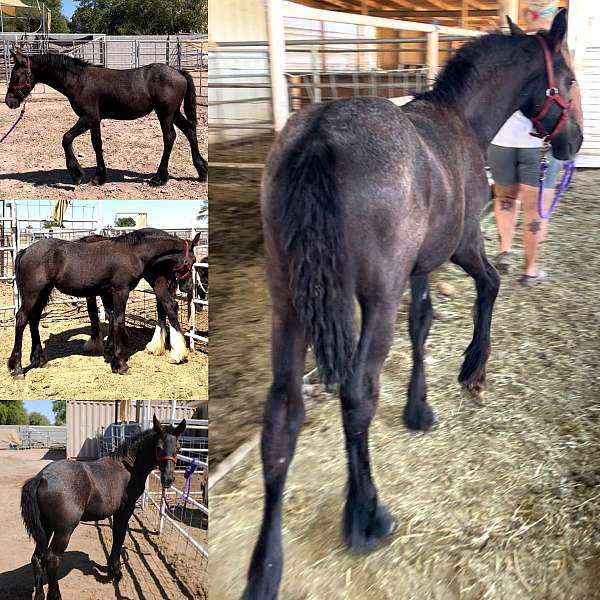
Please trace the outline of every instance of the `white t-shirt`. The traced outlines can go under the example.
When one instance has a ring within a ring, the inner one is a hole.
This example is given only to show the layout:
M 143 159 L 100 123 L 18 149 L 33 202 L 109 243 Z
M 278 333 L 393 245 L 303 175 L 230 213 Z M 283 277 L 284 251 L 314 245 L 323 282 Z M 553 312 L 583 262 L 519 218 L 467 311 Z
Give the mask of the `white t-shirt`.
M 520 111 L 516 111 L 509 118 L 501 128 L 491 143 L 497 146 L 519 148 L 540 148 L 542 145 L 542 140 L 529 134 L 534 131 L 531 121 Z

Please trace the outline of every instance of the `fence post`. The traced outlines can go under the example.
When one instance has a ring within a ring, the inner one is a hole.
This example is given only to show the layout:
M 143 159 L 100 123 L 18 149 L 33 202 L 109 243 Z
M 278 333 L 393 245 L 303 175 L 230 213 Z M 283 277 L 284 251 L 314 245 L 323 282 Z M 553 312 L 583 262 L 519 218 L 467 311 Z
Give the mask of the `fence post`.
M 272 107 L 275 132 L 279 132 L 284 126 L 289 115 L 289 101 L 285 71 L 285 37 L 283 11 L 283 3 L 279 0 L 267 0 L 269 47 L 269 63 L 272 93 Z
M 426 44 L 427 48 L 426 53 L 426 59 L 428 71 L 428 78 L 431 84 L 435 80 L 439 67 L 439 35 L 437 27 L 435 30 L 427 33 L 427 40 Z

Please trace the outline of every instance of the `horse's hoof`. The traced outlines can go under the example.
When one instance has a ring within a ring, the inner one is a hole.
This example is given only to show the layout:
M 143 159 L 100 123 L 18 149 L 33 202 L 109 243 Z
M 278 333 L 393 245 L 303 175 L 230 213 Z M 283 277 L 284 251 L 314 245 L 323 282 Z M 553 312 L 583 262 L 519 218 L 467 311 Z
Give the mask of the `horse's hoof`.
M 105 184 L 106 182 L 106 177 L 102 177 L 94 176 L 91 180 L 91 184 L 95 186 L 100 186 Z
M 434 416 L 430 405 L 423 401 L 418 401 L 413 403 L 409 402 L 406 404 L 404 412 L 404 422 L 407 428 L 416 431 L 427 431 L 434 425 Z
M 374 515 L 370 517 L 366 515 L 350 501 L 345 507 L 344 520 L 344 542 L 351 551 L 358 554 L 362 554 L 371 551 L 376 547 L 388 536 L 395 530 L 395 524 L 388 509 L 383 505 L 379 505 Z
M 199 176 L 199 181 L 202 182 L 207 182 L 208 180 L 208 173 L 204 173 L 200 175 Z
M 154 187 L 158 187 L 162 186 L 166 184 L 169 178 L 163 179 L 155 175 L 150 179 L 148 183 L 152 186 Z
M 129 368 L 126 364 L 121 366 L 112 366 L 112 372 L 116 374 L 123 375 L 128 374 Z
M 12 372 L 11 375 L 14 380 L 24 380 L 25 378 L 25 376 L 23 372 Z

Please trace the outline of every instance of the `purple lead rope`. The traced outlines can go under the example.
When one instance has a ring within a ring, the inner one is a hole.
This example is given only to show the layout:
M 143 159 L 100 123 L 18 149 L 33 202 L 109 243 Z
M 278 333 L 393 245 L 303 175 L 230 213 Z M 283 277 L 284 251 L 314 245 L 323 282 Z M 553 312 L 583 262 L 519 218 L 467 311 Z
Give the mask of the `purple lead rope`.
M 550 145 L 546 143 L 542 149 L 542 154 L 540 162 L 539 189 L 538 190 L 538 212 L 541 219 L 549 219 L 555 211 L 561 198 L 562 194 L 566 192 L 570 184 L 575 168 L 575 161 L 571 160 L 564 163 L 564 170 L 562 178 L 553 198 L 550 208 L 545 212 L 543 195 L 546 172 L 549 167 L 549 164 L 546 155 Z

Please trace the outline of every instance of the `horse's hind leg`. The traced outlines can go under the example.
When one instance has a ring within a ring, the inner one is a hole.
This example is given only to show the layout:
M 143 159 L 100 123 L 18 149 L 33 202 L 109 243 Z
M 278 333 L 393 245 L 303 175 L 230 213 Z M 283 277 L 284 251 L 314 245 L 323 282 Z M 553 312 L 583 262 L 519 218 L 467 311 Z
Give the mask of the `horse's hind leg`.
M 106 167 L 104 162 L 100 121 L 91 126 L 91 138 L 96 157 L 96 161 L 97 165 L 95 174 L 91 181 L 92 184 L 97 185 L 103 185 L 106 181 Z
M 61 559 L 68 545 L 73 529 L 62 532 L 55 532 L 48 550 L 45 561 L 46 565 L 46 573 L 48 581 L 48 591 L 47 600 L 61 600 L 61 596 L 58 584 L 58 570 Z
M 43 586 L 43 577 L 46 559 L 47 549 L 37 545 L 31 559 L 34 575 L 34 587 L 35 591 L 34 600 L 44 600 L 45 596 Z
M 433 311 L 430 295 L 427 274 L 417 274 L 410 277 L 412 295 L 409 318 L 409 332 L 412 344 L 412 353 L 413 367 L 408 392 L 408 398 L 404 413 L 404 420 L 407 427 L 414 430 L 428 430 L 433 424 L 433 413 L 427 401 L 424 362 L 425 343 L 431 326 Z
M 91 332 L 90 339 L 87 340 L 84 345 L 84 351 L 96 354 L 102 354 L 104 349 L 104 348 L 100 325 L 98 309 L 96 298 L 95 296 L 86 298 L 86 302 L 89 316 L 90 318 Z
M 362 321 L 361 334 L 355 358 L 353 371 L 340 388 L 348 467 L 348 487 L 343 519 L 343 541 L 355 552 L 368 552 L 393 530 L 393 522 L 386 508 L 379 503 L 371 472 L 369 453 L 369 428 L 377 406 L 380 388 L 380 372 L 393 340 L 399 294 L 383 291 L 368 297 L 359 298 L 362 311 Z
M 178 109 L 174 116 L 174 123 L 184 134 L 189 141 L 193 163 L 198 173 L 199 179 L 202 181 L 206 181 L 208 176 L 208 166 L 207 162 L 202 156 L 199 150 L 196 128 L 185 117 Z
M 307 344 L 301 327 L 289 300 L 282 306 L 279 299 L 274 299 L 272 351 L 273 380 L 265 406 L 261 451 L 265 486 L 265 506 L 259 538 L 254 550 L 248 574 L 248 583 L 243 596 L 244 600 L 274 600 L 277 596 L 283 562 L 281 537 L 283 493 L 289 466 L 294 453 L 297 439 L 304 420 L 304 405 L 302 393 L 302 381 Z
M 500 276 L 486 258 L 482 232 L 478 230 L 475 238 L 468 243 L 463 243 L 450 259 L 468 273 L 475 281 L 477 293 L 474 314 L 474 327 L 473 338 L 465 353 L 465 358 L 458 379 L 466 388 L 477 394 L 485 390 L 486 365 L 491 349 L 491 327 L 493 308 L 500 284 Z
M 164 148 L 162 158 L 157 172 L 149 181 L 150 185 L 157 186 L 163 185 L 169 180 L 168 166 L 171 153 L 176 137 L 176 132 L 173 123 L 173 113 L 165 113 L 157 111 L 157 115 L 159 119 L 162 131 Z
M 123 356 L 124 336 L 125 314 L 126 305 L 129 293 L 128 290 L 113 293 L 113 312 L 110 324 L 112 335 L 112 342 L 114 346 L 114 350 L 111 362 L 111 368 L 113 373 L 126 374 L 128 370 L 127 364 Z

